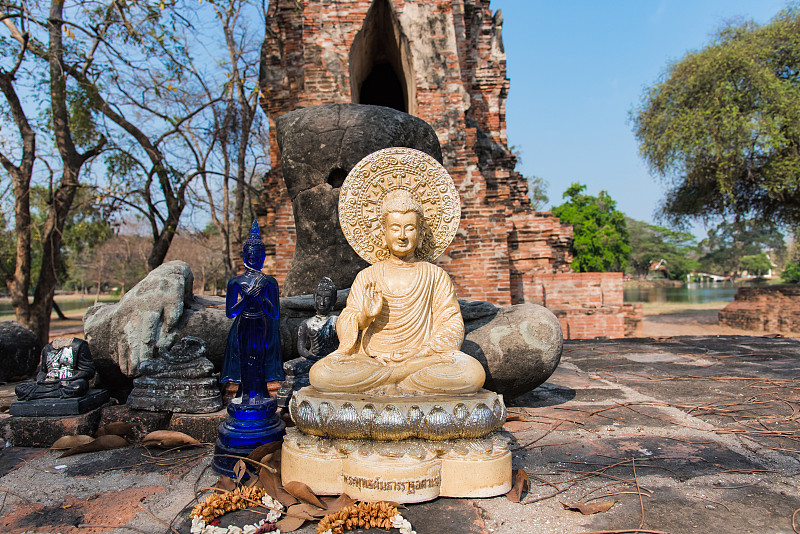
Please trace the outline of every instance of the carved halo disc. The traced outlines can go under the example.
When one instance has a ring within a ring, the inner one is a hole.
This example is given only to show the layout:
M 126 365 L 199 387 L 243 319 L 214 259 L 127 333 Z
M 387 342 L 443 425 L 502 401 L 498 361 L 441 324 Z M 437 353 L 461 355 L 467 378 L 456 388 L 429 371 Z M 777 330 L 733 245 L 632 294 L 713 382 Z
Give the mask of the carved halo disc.
M 377 151 L 363 158 L 350 172 L 341 187 L 339 201 L 339 217 L 342 230 L 348 242 L 359 255 L 371 264 L 387 259 L 389 254 L 383 239 L 383 231 L 380 218 L 382 203 L 387 194 L 398 189 L 406 190 L 413 195 L 423 208 L 427 228 L 422 230 L 423 242 L 416 254 L 419 260 L 432 261 L 442 254 L 452 241 L 459 226 L 461 212 L 459 195 L 452 179 L 443 166 L 428 154 L 414 149 L 397 147 Z

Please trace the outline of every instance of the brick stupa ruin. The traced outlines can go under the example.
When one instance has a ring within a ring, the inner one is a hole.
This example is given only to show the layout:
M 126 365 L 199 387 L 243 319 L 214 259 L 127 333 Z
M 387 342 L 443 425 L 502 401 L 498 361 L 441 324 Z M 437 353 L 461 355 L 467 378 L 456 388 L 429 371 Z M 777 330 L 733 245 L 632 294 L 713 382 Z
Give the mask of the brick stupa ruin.
M 265 266 L 282 284 L 294 253 L 294 222 L 291 202 L 281 176 L 280 155 L 275 136 L 275 119 L 291 110 L 324 104 L 351 103 L 382 105 L 412 114 L 428 122 L 438 134 L 446 167 L 460 190 L 463 217 L 455 241 L 437 263 L 451 274 L 459 296 L 489 301 L 498 306 L 521 303 L 544 304 L 560 318 L 565 338 L 620 337 L 633 332 L 638 321 L 631 319 L 631 307 L 623 305 L 621 273 L 572 273 L 570 268 L 572 228 L 547 212 L 535 212 L 529 204 L 527 180 L 515 170 L 516 158 L 507 146 L 505 104 L 510 85 L 502 39 L 502 13 L 493 13 L 487 0 L 349 0 L 302 2 L 278 0 L 270 2 L 261 67 L 262 106 L 269 119 L 271 170 L 265 177 L 259 216 L 270 256 Z M 331 176 L 329 180 L 335 188 L 345 176 Z

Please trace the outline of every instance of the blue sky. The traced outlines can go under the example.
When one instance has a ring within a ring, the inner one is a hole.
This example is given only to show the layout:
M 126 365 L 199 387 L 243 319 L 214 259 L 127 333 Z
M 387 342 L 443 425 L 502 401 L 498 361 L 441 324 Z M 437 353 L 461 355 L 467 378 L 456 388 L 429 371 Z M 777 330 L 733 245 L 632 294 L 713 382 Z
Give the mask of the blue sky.
M 617 208 L 636 219 L 652 222 L 664 188 L 658 179 L 651 176 L 639 153 L 628 117 L 630 111 L 638 104 L 645 89 L 654 84 L 670 62 L 706 45 L 716 30 L 729 20 L 743 17 L 764 24 L 787 5 L 785 1 L 757 0 L 616 0 L 612 2 L 532 0 L 491 0 L 491 8 L 503 10 L 503 36 L 511 85 L 507 106 L 508 143 L 521 150 L 522 162 L 516 168 L 526 176 L 542 176 L 549 184 L 550 205 L 561 204 L 563 191 L 574 181 L 586 184 L 591 195 L 604 189 L 617 201 Z M 695 234 L 705 236 L 705 229 L 697 224 Z

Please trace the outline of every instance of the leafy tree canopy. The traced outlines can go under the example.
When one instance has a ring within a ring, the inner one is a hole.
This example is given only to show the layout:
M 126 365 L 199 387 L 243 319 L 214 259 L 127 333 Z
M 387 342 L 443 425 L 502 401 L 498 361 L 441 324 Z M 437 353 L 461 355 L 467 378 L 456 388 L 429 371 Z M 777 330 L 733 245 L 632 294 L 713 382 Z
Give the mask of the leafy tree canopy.
M 759 253 L 761 254 L 744 256 L 740 259 L 739 268 L 743 271 L 747 271 L 749 275 L 759 277 L 763 276 L 769 273 L 773 265 L 766 253 Z
M 772 224 L 767 224 L 754 220 L 748 220 L 732 223 L 724 222 L 709 230 L 707 239 L 702 240 L 699 247 L 702 255 L 699 260 L 703 269 L 716 274 L 731 274 L 737 272 L 741 259 L 745 256 L 757 255 L 767 250 L 772 250 L 778 258 L 784 254 L 786 250 L 783 234 Z
M 730 25 L 722 29 L 707 48 L 689 54 L 667 68 L 662 80 L 644 93 L 642 105 L 633 111 L 631 117 L 642 155 L 654 173 L 663 176 L 670 187 L 660 209 L 663 217 L 680 224 L 688 217 L 710 220 L 733 216 L 736 220 L 755 218 L 788 226 L 800 224 L 800 9 L 795 6 L 780 13 L 767 25 L 759 26 L 751 22 Z
M 627 264 L 631 250 L 629 243 L 629 236 L 624 214 L 616 209 L 616 203 L 605 191 L 601 191 L 597 197 L 583 194 L 587 186 L 574 182 L 564 193 L 562 197 L 569 200 L 553 209 L 553 214 L 564 222 L 573 225 L 573 261 L 571 265 L 574 270 L 580 272 L 596 272 L 619 271 Z
M 683 279 L 685 275 L 699 267 L 699 263 L 689 255 L 694 253 L 697 244 L 695 238 L 691 233 L 678 231 L 629 218 L 625 218 L 630 236 L 631 253 L 629 263 L 630 268 L 638 277 L 644 277 L 648 274 L 650 265 L 663 259 L 668 279 Z
M 800 283 L 800 262 L 791 262 L 787 264 L 782 276 L 783 281 L 787 283 L 793 283 L 797 284 Z

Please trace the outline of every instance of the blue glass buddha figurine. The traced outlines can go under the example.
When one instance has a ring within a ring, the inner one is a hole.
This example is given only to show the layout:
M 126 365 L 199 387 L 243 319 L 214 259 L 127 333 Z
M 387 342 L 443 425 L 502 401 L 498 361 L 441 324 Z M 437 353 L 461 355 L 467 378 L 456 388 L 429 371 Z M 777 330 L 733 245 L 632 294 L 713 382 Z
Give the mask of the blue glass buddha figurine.
M 279 327 L 280 306 L 277 281 L 273 278 L 261 272 L 265 258 L 265 247 L 261 240 L 258 222 L 254 221 L 248 238 L 243 247 L 244 273 L 232 278 L 227 284 L 226 315 L 235 320 L 228 336 L 225 357 L 220 379 L 220 383 L 233 382 L 240 383 L 241 404 L 257 404 L 263 402 L 267 382 L 284 380 L 285 376 L 282 367 Z
M 240 395 L 227 406 L 228 418 L 220 426 L 212 466 L 219 473 L 233 478 L 233 467 L 239 457 L 245 457 L 261 444 L 282 440 L 285 426 L 276 413 L 277 402 L 268 394 L 267 381 L 283 379 L 279 326 L 280 308 L 278 286 L 275 279 L 261 272 L 266 255 L 258 224 L 254 221 L 248 238 L 242 247 L 245 272 L 232 278 L 227 285 L 226 315 L 236 319 L 229 334 L 221 381 L 240 382 Z

